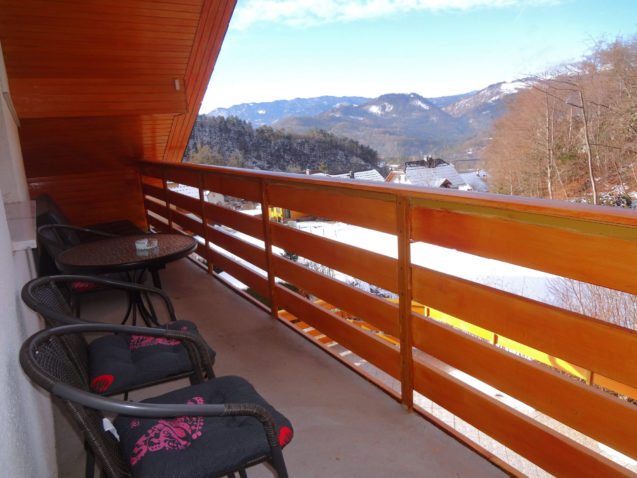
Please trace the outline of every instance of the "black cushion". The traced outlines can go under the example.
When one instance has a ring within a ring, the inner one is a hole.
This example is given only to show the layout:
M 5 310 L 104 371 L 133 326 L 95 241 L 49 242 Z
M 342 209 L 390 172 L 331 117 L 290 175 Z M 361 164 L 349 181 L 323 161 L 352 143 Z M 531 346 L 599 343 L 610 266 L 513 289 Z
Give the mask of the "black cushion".
M 270 449 L 261 423 L 254 417 L 184 417 L 159 419 L 118 416 L 114 423 L 120 438 L 120 446 L 136 477 L 157 477 L 161 476 L 194 478 L 225 475 L 245 465 L 261 461 L 269 455 Z M 250 403 L 263 406 L 274 418 L 280 445 L 284 446 L 292 439 L 293 433 L 291 423 L 262 398 L 248 382 L 240 377 L 226 376 L 171 392 L 143 401 L 150 403 L 182 403 L 199 404 Z
M 110 334 L 96 339 L 89 344 L 89 383 L 92 391 L 103 394 L 112 394 L 131 389 L 160 380 L 172 375 L 179 375 L 193 370 L 193 366 L 185 348 L 180 342 L 176 340 L 146 336 L 139 336 L 124 334 Z M 196 325 L 189 321 L 174 321 L 165 326 L 171 329 L 197 331 Z M 209 348 L 210 358 L 214 360 L 215 352 Z

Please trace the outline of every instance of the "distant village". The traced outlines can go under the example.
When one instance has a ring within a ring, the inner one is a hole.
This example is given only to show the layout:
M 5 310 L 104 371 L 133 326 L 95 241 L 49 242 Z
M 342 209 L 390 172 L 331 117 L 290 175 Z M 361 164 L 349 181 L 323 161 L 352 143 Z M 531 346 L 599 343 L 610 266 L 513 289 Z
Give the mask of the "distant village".
M 423 159 L 407 162 L 401 165 L 397 164 L 389 165 L 390 171 L 387 177 L 383 177 L 379 171 L 374 169 L 335 175 L 331 175 L 318 171 L 306 170 L 306 174 L 338 178 L 372 181 L 378 181 L 413 185 L 425 187 L 455 189 L 463 191 L 469 191 L 488 192 L 487 171 L 477 170 L 466 173 L 459 173 L 453 165 L 441 159 L 426 155 Z
M 431 188 L 442 188 L 462 191 L 489 192 L 488 173 L 481 169 L 460 173 L 455 166 L 441 159 L 426 154 L 423 159 L 397 164 L 389 164 L 390 173 L 385 178 L 377 169 L 372 169 L 333 175 L 325 173 L 320 170 L 306 170 L 304 174 L 313 176 L 360 181 L 371 181 L 403 184 Z M 244 211 L 257 210 L 257 205 L 246 200 L 237 198 L 226 197 L 222 194 L 211 191 L 204 191 L 204 199 L 208 202 Z M 280 220 L 304 218 L 302 214 L 288 211 L 281 208 L 271 207 L 270 212 L 270 217 Z M 168 187 L 175 192 L 199 199 L 199 190 L 193 187 L 169 182 Z

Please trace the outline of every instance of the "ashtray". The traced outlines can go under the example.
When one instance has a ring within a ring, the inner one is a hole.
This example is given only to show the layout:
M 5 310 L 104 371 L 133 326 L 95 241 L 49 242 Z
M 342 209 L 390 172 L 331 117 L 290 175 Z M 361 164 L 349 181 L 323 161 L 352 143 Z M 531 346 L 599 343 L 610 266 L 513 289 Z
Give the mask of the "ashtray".
M 137 251 L 148 251 L 157 247 L 158 243 L 157 239 L 153 238 L 143 238 L 145 239 L 140 239 L 135 241 L 135 244 Z

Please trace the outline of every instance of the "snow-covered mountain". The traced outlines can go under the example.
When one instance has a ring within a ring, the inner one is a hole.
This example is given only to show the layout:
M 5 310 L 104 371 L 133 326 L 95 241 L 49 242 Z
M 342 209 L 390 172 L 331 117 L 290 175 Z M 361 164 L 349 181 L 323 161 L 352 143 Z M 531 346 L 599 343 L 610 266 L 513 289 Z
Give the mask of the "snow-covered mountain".
M 427 99 L 414 93 L 408 94 L 387 94 L 358 105 L 340 105 L 317 115 L 306 117 L 293 117 L 284 119 L 276 123 L 275 127 L 301 133 L 315 128 L 325 130 L 339 136 L 344 136 L 354 139 L 375 149 L 384 157 L 398 157 L 433 153 L 441 146 L 451 141 L 456 142 L 466 139 L 469 131 L 467 122 L 461 118 L 455 118 Z
M 521 89 L 528 87 L 528 83 L 524 80 L 509 82 L 502 82 L 491 85 L 469 96 L 449 104 L 441 108 L 455 118 L 465 118 L 473 129 L 477 131 L 481 131 L 486 130 L 494 119 L 502 115 L 506 109 L 507 99 L 513 96 Z
M 363 103 L 369 100 L 369 98 L 354 96 L 334 97 L 336 96 L 323 96 L 311 98 L 299 98 L 291 100 L 279 100 L 271 102 L 249 103 L 240 104 L 227 108 L 218 108 L 209 112 L 206 116 L 236 116 L 242 120 L 250 122 L 255 127 L 266 125 L 271 125 L 284 118 L 294 116 L 311 116 L 319 114 L 331 108 L 341 105 L 354 105 Z
M 361 97 L 322 97 L 237 105 L 230 108 L 213 110 L 208 115 L 236 116 L 251 123 L 256 127 L 263 125 L 271 125 L 275 128 L 301 133 L 314 129 L 321 129 L 339 136 L 345 136 L 376 149 L 382 157 L 395 158 L 452 151 L 456 145 L 463 145 L 476 139 L 472 155 L 478 154 L 486 142 L 481 139 L 494 120 L 506 111 L 508 100 L 514 97 L 518 90 L 527 86 L 525 79 L 514 82 L 500 82 L 481 90 L 458 95 L 435 98 L 425 98 L 415 93 L 403 94 L 388 94 L 372 99 Z M 458 158 L 466 158 L 466 153 L 459 153 Z

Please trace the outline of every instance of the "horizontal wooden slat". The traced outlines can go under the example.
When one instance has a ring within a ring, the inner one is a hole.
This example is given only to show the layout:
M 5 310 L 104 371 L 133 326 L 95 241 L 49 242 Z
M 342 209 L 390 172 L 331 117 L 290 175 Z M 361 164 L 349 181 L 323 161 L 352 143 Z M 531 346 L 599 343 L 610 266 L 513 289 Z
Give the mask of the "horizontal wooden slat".
M 456 330 L 461 330 L 486 340 L 490 343 L 497 344 L 499 348 L 504 348 L 560 371 L 565 372 L 572 376 L 600 386 L 628 397 L 637 399 L 637 389 L 592 372 L 582 367 L 573 364 L 510 339 L 474 325 L 462 320 L 428 307 L 417 304 L 412 304 L 412 311 L 417 314 L 432 318 L 451 326 Z M 393 299 L 387 299 L 393 302 L 398 303 Z
M 183 19 L 188 19 L 196 21 L 198 18 L 198 12 L 191 10 L 174 8 L 170 10 L 163 8 L 154 8 L 148 4 L 145 9 L 137 2 L 129 4 L 108 4 L 98 11 L 94 7 L 91 3 L 67 2 L 74 7 L 66 9 L 65 18 L 78 21 L 82 21 L 88 18 L 93 18 L 108 22 L 126 19 L 129 20 L 139 17 L 164 18 L 168 20 L 176 18 Z M 31 17 L 32 21 L 36 21 L 37 18 L 54 18 L 58 16 L 58 6 L 44 1 L 25 0 L 24 3 L 35 8 L 34 13 Z M 19 15 L 24 12 L 24 7 L 21 8 L 16 6 L 12 8 L 9 4 L 6 9 L 9 14 Z
M 414 361 L 414 379 L 416 391 L 426 396 L 460 418 L 486 433 L 555 476 L 579 478 L 620 477 L 635 476 L 626 469 L 591 451 L 534 420 L 514 410 L 435 367 L 418 358 Z
M 58 176 L 107 170 L 109 171 L 121 169 L 123 165 L 132 169 L 136 158 L 159 159 L 163 149 L 162 142 L 166 141 L 172 119 L 171 115 L 153 115 L 152 122 L 146 122 L 150 117 L 119 116 L 41 119 L 21 119 L 20 138 L 27 176 L 33 177 L 54 175 Z
M 143 176 L 151 177 L 152 178 L 163 179 L 165 166 L 157 163 L 155 164 L 146 162 L 140 164 L 141 172 Z
M 192 187 L 199 188 L 200 174 L 196 171 L 194 171 L 169 165 L 167 165 L 164 170 L 165 172 L 165 179 L 179 184 L 187 185 Z
M 397 275 L 397 264 L 395 259 L 336 241 L 285 226 L 272 222 L 271 227 L 273 244 L 281 248 L 344 273 L 392 292 L 398 292 Z
M 140 200 L 141 194 L 138 175 L 136 170 L 132 168 L 119 168 L 108 171 L 97 171 L 89 173 L 73 174 L 58 176 L 28 177 L 29 193 L 34 200 L 40 194 L 49 193 L 61 209 L 73 224 L 83 226 L 122 220 L 129 220 L 142 229 L 146 229 L 146 223 L 143 205 Z
M 625 238 L 620 239 L 525 223 L 502 219 L 438 210 L 415 208 L 412 212 L 412 238 L 417 241 L 423 241 L 481 256 L 499 260 L 603 286 L 637 294 L 637 283 L 633 274 L 637 268 L 637 228 L 623 227 L 622 232 Z
M 234 177 L 227 175 L 215 173 L 216 174 L 206 174 L 204 178 L 204 188 L 222 194 L 257 202 L 261 202 L 261 187 L 259 181 L 252 179 L 246 179 Z
M 278 305 L 337 342 L 387 373 L 391 376 L 398 379 L 400 375 L 400 363 L 399 348 L 391 345 L 370 333 L 350 324 L 344 319 L 340 318 L 284 287 L 277 284 L 274 292 Z
M 629 230 L 637 226 L 637 217 L 634 212 L 626 209 L 602 206 L 594 206 L 566 201 L 553 201 L 524 197 L 492 194 L 456 192 L 446 189 L 431 189 L 425 192 L 418 188 L 410 192 L 412 206 L 435 210 L 450 211 L 464 214 L 505 219 L 518 222 L 599 235 L 610 237 L 622 237 L 626 232 L 634 237 L 634 233 Z M 624 227 L 629 226 L 628 231 Z
M 146 183 L 142 183 L 142 189 L 143 193 L 163 201 L 164 199 L 164 192 L 163 188 L 151 185 Z
M 211 243 L 224 249 L 231 253 L 236 255 L 264 270 L 267 270 L 266 254 L 264 249 L 259 248 L 232 235 L 213 227 L 207 226 L 207 235 L 208 239 Z
M 213 265 L 218 267 L 257 292 L 264 297 L 268 297 L 268 284 L 267 279 L 257 274 L 253 271 L 229 258 L 211 249 L 208 256 Z
M 157 41 L 158 48 L 162 50 L 171 46 L 183 47 L 192 44 L 194 31 L 186 31 L 178 26 L 171 26 L 162 30 L 160 26 L 146 25 L 141 25 L 133 32 L 122 31 L 121 26 L 118 31 L 118 25 L 103 25 L 99 30 L 89 25 L 82 25 L 76 24 L 72 29 L 64 30 L 55 25 L 22 23 L 19 30 L 11 30 L 11 37 L 15 40 L 28 40 L 40 44 L 48 39 L 53 45 L 58 45 L 62 48 L 72 48 L 74 39 L 77 45 L 77 38 L 81 37 L 86 40 L 86 47 L 94 46 L 104 47 L 110 40 L 113 44 L 113 48 L 131 48 L 135 50 L 138 48 L 147 49 L 150 42 Z M 0 25 L 6 25 L 6 23 L 0 19 Z M 16 71 L 21 71 L 15 66 Z
M 188 233 L 197 235 L 203 237 L 204 233 L 203 224 L 188 216 L 177 211 L 172 211 L 172 215 L 171 217 L 173 222 L 181 226 L 184 231 L 188 231 Z
M 364 320 L 372 324 L 380 330 L 397 337 L 399 333 L 398 324 L 398 307 L 378 297 L 308 269 L 282 257 L 273 256 L 271 266 L 275 275 L 341 309 L 346 311 L 353 316 Z
M 22 23 L 20 30 L 10 32 L 14 41 L 23 40 L 32 41 L 40 44 L 48 39 L 54 44 L 59 44 L 61 48 L 72 48 L 73 40 L 81 37 L 86 39 L 87 47 L 92 45 L 103 48 L 108 44 L 109 40 L 113 42 L 113 48 L 120 44 L 124 48 L 129 44 L 136 52 L 138 47 L 145 51 L 150 43 L 157 39 L 157 46 L 160 51 L 166 48 L 170 49 L 170 45 L 177 46 L 183 48 L 192 44 L 194 33 L 192 29 L 185 30 L 177 25 L 167 26 L 162 30 L 160 25 L 141 25 L 132 32 L 122 31 L 121 26 L 118 32 L 118 25 L 104 25 L 98 29 L 90 25 L 74 25 L 67 30 L 63 30 L 56 25 Z M 17 64 L 11 70 L 21 74 L 22 70 Z M 0 19 L 0 25 L 7 24 Z
M 51 32 L 56 38 L 61 31 L 60 37 L 67 30 L 75 33 L 75 38 L 86 37 L 92 39 L 102 37 L 104 33 L 110 33 L 111 38 L 123 38 L 127 39 L 142 38 L 151 38 L 159 33 L 164 38 L 169 35 L 179 40 L 191 38 L 193 31 L 197 24 L 191 20 L 170 20 L 158 18 L 152 18 L 128 20 L 121 18 L 106 22 L 102 19 L 94 17 L 85 19 L 81 22 L 74 22 L 59 16 L 53 20 L 49 17 L 37 17 L 33 15 L 27 17 L 16 15 L 12 16 L 4 15 L 0 19 L 0 26 L 4 29 L 11 31 L 11 23 L 13 22 L 32 30 L 41 27 L 46 31 Z M 50 61 L 44 61 L 45 66 L 49 66 Z M 24 66 L 17 71 L 24 72 Z M 72 54 L 72 49 L 66 51 Z M 58 54 L 54 59 L 60 59 Z M 55 24 L 51 24 L 54 20 Z
M 189 212 L 194 214 L 199 217 L 201 216 L 201 201 L 192 197 L 169 190 L 168 191 L 167 196 L 169 202 L 182 209 Z
M 134 114 L 177 114 L 186 112 L 186 103 L 184 89 L 176 90 L 173 77 L 159 79 L 147 79 L 134 82 L 129 79 L 75 79 L 71 78 L 63 79 L 16 78 L 11 81 L 11 90 L 16 110 L 21 118 L 73 117 L 82 116 L 106 116 Z
M 74 33 L 57 31 L 55 37 L 50 36 L 51 29 L 41 25 L 23 25 L 19 31 L 11 32 L 14 40 L 18 39 L 22 42 L 9 45 L 8 50 L 18 52 L 30 52 L 34 47 L 40 51 L 63 50 L 74 47 L 83 53 L 89 51 L 96 51 L 97 55 L 106 54 L 114 50 L 127 51 L 132 54 L 142 54 L 147 53 L 155 56 L 165 53 L 178 56 L 187 55 L 183 50 L 184 46 L 192 43 L 192 35 L 171 35 L 167 32 L 157 32 L 153 34 L 147 31 L 139 31 L 139 36 L 127 35 L 121 35 L 117 37 L 110 37 L 110 46 L 108 36 L 106 31 L 95 32 L 89 36 L 85 36 L 81 44 L 74 40 Z M 152 36 L 154 44 L 147 40 Z M 157 47 L 154 51 L 153 46 Z
M 632 386 L 637 386 L 637 368 L 634 361 L 637 356 L 637 333 L 623 328 L 529 299 L 421 267 L 412 266 L 413 291 L 415 299 L 445 313 L 572 363 Z
M 208 224 L 218 223 L 226 226 L 259 239 L 263 240 L 264 236 L 262 220 L 261 217 L 255 217 L 244 214 L 224 207 L 209 203 L 205 203 L 204 207 L 206 218 Z
M 414 346 L 448 364 L 478 379 L 587 435 L 632 457 L 637 457 L 637 441 L 634 436 L 637 425 L 637 407 L 586 385 L 574 379 L 522 358 L 517 357 L 492 345 L 430 319 L 413 315 L 412 320 Z
M 344 188 L 340 191 L 319 186 L 313 187 L 305 185 L 298 187 L 276 184 L 268 184 L 268 197 L 271 205 L 320 217 L 339 221 L 392 234 L 396 234 L 396 206 L 392 198 L 369 193 L 365 195 L 362 191 L 359 195 L 352 194 L 349 190 Z
M 147 215 L 147 220 L 149 225 L 154 227 L 157 231 L 166 233 L 169 232 L 168 229 L 168 224 L 163 222 L 156 218 L 151 215 Z
M 600 386 L 624 396 L 632 399 L 637 401 L 637 388 L 628 386 L 626 385 L 598 374 L 592 374 L 591 381 L 594 384 Z
M 144 204 L 147 210 L 151 211 L 164 218 L 167 219 L 169 215 L 167 207 L 156 202 L 148 199 L 144 199 Z

